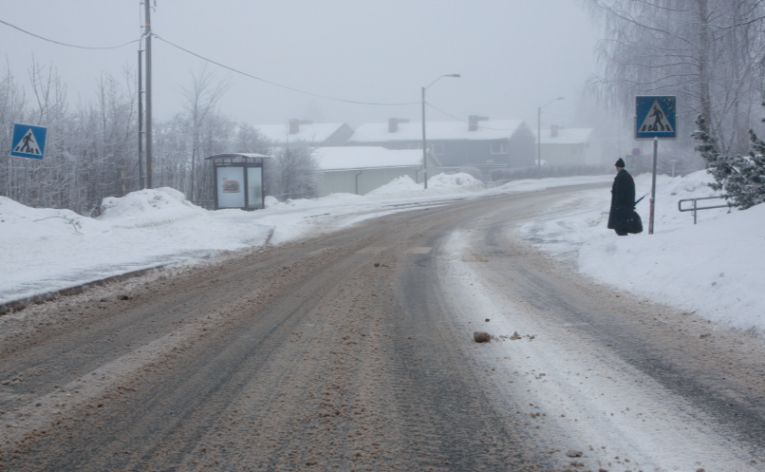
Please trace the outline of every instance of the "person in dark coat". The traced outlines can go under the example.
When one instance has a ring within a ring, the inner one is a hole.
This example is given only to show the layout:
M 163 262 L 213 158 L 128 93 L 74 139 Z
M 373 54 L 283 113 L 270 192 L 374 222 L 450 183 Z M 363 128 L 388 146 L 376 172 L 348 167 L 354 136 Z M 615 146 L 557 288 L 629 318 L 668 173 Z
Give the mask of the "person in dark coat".
M 614 229 L 617 235 L 622 236 L 627 236 L 628 221 L 634 209 L 635 201 L 635 186 L 633 177 L 628 172 L 625 168 L 625 162 L 620 157 L 615 165 L 617 173 L 612 188 L 612 197 L 608 223 L 608 229 Z

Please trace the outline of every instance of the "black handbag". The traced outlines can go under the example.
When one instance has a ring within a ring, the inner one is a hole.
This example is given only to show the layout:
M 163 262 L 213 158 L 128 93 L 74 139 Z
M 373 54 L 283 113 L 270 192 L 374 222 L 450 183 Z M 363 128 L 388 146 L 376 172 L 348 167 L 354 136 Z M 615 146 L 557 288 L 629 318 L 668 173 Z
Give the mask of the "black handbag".
M 628 217 L 627 224 L 627 232 L 631 234 L 638 234 L 643 231 L 643 227 L 641 218 L 639 214 L 633 209 L 630 216 Z

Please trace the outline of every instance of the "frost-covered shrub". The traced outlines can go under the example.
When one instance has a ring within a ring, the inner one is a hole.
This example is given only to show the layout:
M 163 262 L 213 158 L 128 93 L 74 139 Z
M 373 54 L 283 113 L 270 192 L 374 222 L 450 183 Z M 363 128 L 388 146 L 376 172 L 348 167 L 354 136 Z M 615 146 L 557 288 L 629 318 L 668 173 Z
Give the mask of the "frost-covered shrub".
M 268 194 L 280 200 L 292 199 L 315 198 L 318 194 L 318 188 L 321 177 L 317 160 L 314 155 L 313 149 L 304 144 L 290 144 L 279 149 L 273 154 L 274 158 L 265 168 Z
M 691 135 L 701 143 L 694 148 L 700 153 L 707 163 L 708 171 L 714 178 L 715 182 L 709 185 L 715 190 L 724 191 L 726 199 L 730 200 L 732 205 L 742 209 L 746 209 L 765 201 L 765 142 L 759 139 L 754 131 L 750 130 L 751 151 L 746 155 L 724 156 L 718 151 L 715 138 L 711 137 L 706 131 L 706 123 L 704 118 L 700 116 L 696 122 L 699 129 Z

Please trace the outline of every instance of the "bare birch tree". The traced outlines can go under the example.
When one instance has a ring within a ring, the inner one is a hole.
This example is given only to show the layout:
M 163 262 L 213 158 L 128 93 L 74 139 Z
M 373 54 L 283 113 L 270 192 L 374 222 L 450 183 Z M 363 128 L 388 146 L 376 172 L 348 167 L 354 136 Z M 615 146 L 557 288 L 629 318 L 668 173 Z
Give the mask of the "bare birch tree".
M 765 37 L 762 32 L 764 10 L 761 0 L 583 0 L 594 16 L 603 21 L 606 37 L 600 42 L 598 51 L 604 74 L 594 82 L 600 94 L 610 105 L 623 110 L 622 116 L 632 116 L 634 112 L 634 96 L 639 95 L 676 95 L 678 99 L 678 140 L 674 147 L 692 150 L 690 135 L 695 128 L 696 116 L 706 116 L 706 131 L 714 136 L 725 151 L 740 151 L 748 146 L 748 130 L 754 122 L 764 74 Z
M 26 104 L 23 90 L 17 82 L 10 69 L 6 68 L 5 74 L 0 81 L 0 149 L 12 149 L 12 138 L 13 124 L 24 122 Z M 15 158 L 5 153 L 0 161 L 0 194 L 17 200 L 21 200 L 21 174 L 23 166 L 19 158 Z
M 320 180 L 319 166 L 312 148 L 303 143 L 291 143 L 277 149 L 274 155 L 274 159 L 266 168 L 266 180 L 268 194 L 280 200 L 306 198 L 315 198 L 318 194 L 318 187 Z
M 240 122 L 235 133 L 233 150 L 237 152 L 254 153 L 266 155 L 269 153 L 270 144 L 260 132 L 253 126 L 247 123 Z
M 10 149 L 14 122 L 46 126 L 48 131 L 44 161 L 35 161 L 7 156 L 0 160 L 0 195 L 21 201 L 25 166 L 30 167 L 29 190 L 29 205 L 70 209 L 84 215 L 97 215 L 102 198 L 121 195 L 139 189 L 137 149 L 137 92 L 134 86 L 135 76 L 130 69 L 125 69 L 123 79 L 104 74 L 96 83 L 91 99 L 83 97 L 70 107 L 65 86 L 53 67 L 44 67 L 34 63 L 29 70 L 30 100 L 26 100 L 23 87 L 8 68 L 0 79 L 0 146 Z M 227 88 L 227 82 L 216 82 L 210 72 L 204 69 L 192 78 L 192 86 L 183 92 L 188 102 L 186 109 L 166 120 L 154 122 L 154 173 L 157 185 L 172 187 L 188 195 L 190 200 L 209 207 L 213 200 L 212 167 L 203 157 L 233 151 L 269 154 L 269 144 L 255 128 L 245 123 L 237 123 L 220 112 L 216 106 Z M 305 180 L 301 169 L 312 168 L 303 151 L 295 151 L 286 161 L 283 170 L 292 169 L 296 180 L 285 177 L 284 186 L 297 196 L 311 196 L 311 178 Z
M 187 101 L 187 110 L 190 120 L 192 145 L 191 146 L 191 174 L 189 200 L 195 201 L 198 197 L 201 176 L 199 166 L 202 129 L 206 120 L 215 113 L 217 105 L 229 87 L 229 82 L 225 80 L 216 82 L 215 75 L 204 65 L 198 74 L 192 72 L 192 82 L 190 87 L 181 89 L 183 94 Z

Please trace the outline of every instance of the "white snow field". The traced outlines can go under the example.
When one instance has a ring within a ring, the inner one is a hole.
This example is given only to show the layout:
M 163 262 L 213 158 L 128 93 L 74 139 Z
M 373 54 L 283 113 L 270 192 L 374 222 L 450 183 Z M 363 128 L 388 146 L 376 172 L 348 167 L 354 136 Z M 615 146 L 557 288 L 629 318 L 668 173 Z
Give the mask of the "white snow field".
M 199 263 L 224 252 L 277 244 L 347 227 L 367 219 L 410 209 L 420 204 L 435 205 L 452 200 L 580 184 L 612 182 L 613 176 L 579 177 L 517 181 L 489 190 L 467 174 L 440 175 L 430 178 L 428 191 L 408 178 L 401 178 L 365 196 L 338 193 L 321 199 L 280 202 L 268 197 L 265 210 L 250 212 L 238 210 L 207 211 L 188 202 L 180 192 L 167 188 L 137 191 L 120 198 L 104 199 L 102 215 L 93 219 L 64 210 L 30 208 L 0 196 L 0 304 L 137 270 L 172 264 Z M 648 236 L 648 197 L 637 206 L 645 227 L 644 234 L 619 237 L 605 227 L 610 199 L 609 189 L 573 193 L 550 212 L 520 228 L 523 235 L 541 248 L 575 260 L 580 271 L 606 283 L 735 327 L 760 333 L 765 329 L 765 300 L 757 290 L 765 275 L 765 209 L 763 205 L 744 211 L 711 210 L 699 212 L 697 226 L 691 214 L 677 211 L 678 199 L 713 195 L 707 184 L 712 179 L 703 171 L 683 177 L 658 176 L 655 234 Z M 650 174 L 635 177 L 638 196 L 650 192 Z

